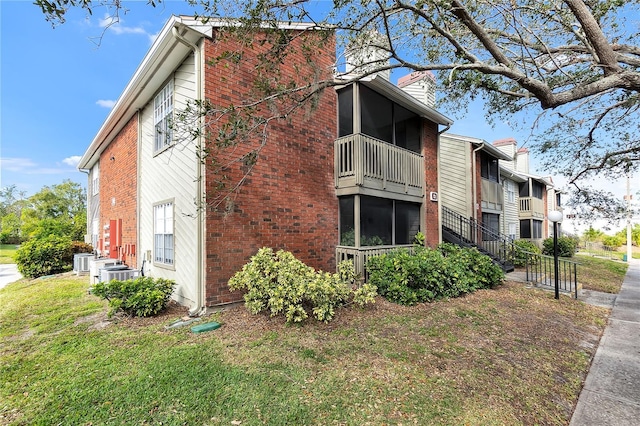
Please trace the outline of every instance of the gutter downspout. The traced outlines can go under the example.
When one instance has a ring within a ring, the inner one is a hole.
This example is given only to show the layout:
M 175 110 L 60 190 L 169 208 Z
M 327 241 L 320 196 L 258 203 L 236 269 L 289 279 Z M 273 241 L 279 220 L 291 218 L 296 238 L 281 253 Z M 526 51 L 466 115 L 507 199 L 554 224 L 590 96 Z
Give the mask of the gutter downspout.
M 482 142 L 479 147 L 472 151 L 472 171 L 473 201 L 473 219 L 477 222 L 477 212 L 478 208 L 477 206 L 478 202 L 477 197 L 477 183 L 476 168 L 477 170 L 476 163 L 476 153 L 484 147 L 486 143 Z
M 196 168 L 196 194 L 195 194 L 197 213 L 197 244 L 196 267 L 197 272 L 196 301 L 195 305 L 189 310 L 189 316 L 198 316 L 203 315 L 206 311 L 204 291 L 204 241 L 203 234 L 204 234 L 203 211 L 205 210 L 203 204 L 203 161 L 202 163 L 203 139 L 200 133 L 196 140 L 196 159 L 197 163 Z M 202 57 L 202 53 L 200 47 L 186 39 L 179 33 L 178 26 L 185 27 L 185 25 L 179 23 L 171 29 L 173 36 L 181 43 L 192 49 L 194 53 L 194 72 L 196 87 L 195 86 L 196 99 L 203 100 L 202 85 L 202 67 L 201 63 Z M 202 125 L 202 117 L 199 117 L 199 125 Z
M 437 167 L 437 176 L 438 184 L 437 182 L 438 200 L 438 240 L 441 244 L 442 240 L 442 209 L 440 205 L 441 183 L 441 175 L 440 158 L 441 146 L 440 139 L 441 135 L 450 129 L 453 123 L 445 125 L 447 126 L 442 130 L 437 132 L 438 139 L 437 140 L 437 156 L 438 160 Z M 426 200 L 426 193 L 425 198 Z

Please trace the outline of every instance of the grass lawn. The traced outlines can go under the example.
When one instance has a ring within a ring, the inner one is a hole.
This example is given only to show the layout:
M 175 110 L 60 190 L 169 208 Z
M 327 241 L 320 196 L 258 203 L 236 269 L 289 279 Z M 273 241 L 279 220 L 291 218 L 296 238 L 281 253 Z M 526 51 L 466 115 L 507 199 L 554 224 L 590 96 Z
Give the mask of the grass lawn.
M 18 246 L 16 245 L 0 244 L 0 264 L 12 264 L 16 262 L 13 259 L 13 255 L 14 255 Z
M 572 260 L 578 261 L 578 282 L 582 284 L 584 289 L 586 289 L 615 294 L 619 293 L 622 283 L 628 267 L 628 263 L 589 256 L 578 253 Z
M 511 283 L 460 298 L 403 308 L 380 299 L 369 309 L 340 309 L 333 323 L 309 323 L 302 327 L 285 325 L 282 319 L 250 314 L 241 305 L 205 319 L 222 322 L 220 330 L 193 335 L 188 327 L 165 331 L 164 326 L 187 312 L 176 305 L 157 318 L 106 322 L 106 303 L 87 293 L 87 277 L 66 276 L 37 280 L 22 280 L 0 290 L 0 424 L 21 424 L 311 425 L 422 424 L 453 425 L 513 425 L 524 424 L 567 425 L 610 311 L 564 297 L 555 302 L 553 294 Z

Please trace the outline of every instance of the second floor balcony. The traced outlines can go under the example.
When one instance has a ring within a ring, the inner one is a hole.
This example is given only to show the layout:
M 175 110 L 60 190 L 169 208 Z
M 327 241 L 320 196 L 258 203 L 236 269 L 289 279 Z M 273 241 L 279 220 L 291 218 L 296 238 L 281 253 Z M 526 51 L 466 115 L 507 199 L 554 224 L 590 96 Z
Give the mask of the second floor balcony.
M 519 217 L 523 219 L 530 218 L 543 219 L 546 213 L 544 204 L 543 200 L 536 197 L 520 197 L 519 202 Z
M 405 197 L 422 199 L 424 192 L 425 173 L 423 156 L 417 153 L 379 140 L 363 134 L 352 134 L 337 139 L 334 144 L 335 156 L 335 183 L 338 195 L 366 194 L 371 195 L 378 195 L 382 192 L 393 193 Z

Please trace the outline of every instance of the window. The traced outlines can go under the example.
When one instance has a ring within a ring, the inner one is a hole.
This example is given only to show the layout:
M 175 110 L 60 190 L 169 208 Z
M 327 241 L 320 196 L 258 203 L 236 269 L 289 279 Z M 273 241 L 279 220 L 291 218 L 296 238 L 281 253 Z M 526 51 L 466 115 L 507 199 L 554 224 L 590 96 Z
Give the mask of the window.
M 381 140 L 418 153 L 422 150 L 420 145 L 422 124 L 419 116 L 405 108 L 404 108 L 365 86 L 359 86 L 360 91 L 361 129 L 362 133 Z M 340 132 L 344 126 L 341 125 Z
M 525 220 L 520 220 L 520 238 L 533 239 L 542 239 L 542 234 L 543 222 L 539 220 L 531 220 L 527 219 Z
M 514 182 L 507 180 L 506 182 L 505 180 L 507 196 L 507 201 L 511 203 L 515 203 L 516 199 L 516 193 L 515 186 Z
M 515 240 L 517 236 L 517 224 L 515 223 L 509 223 L 508 226 L 508 235 L 511 240 Z
M 353 134 L 353 87 L 352 85 L 338 91 L 339 128 L 338 137 L 341 137 Z
M 519 196 L 522 197 L 529 197 L 529 183 L 528 181 L 519 184 Z
M 543 199 L 544 186 L 541 182 L 533 181 L 532 184 L 532 196 L 539 199 Z
M 489 230 L 487 232 L 483 232 L 483 241 L 491 241 L 496 240 L 500 232 L 499 218 L 499 214 L 487 213 L 482 213 L 482 225 Z
M 482 152 L 481 159 L 481 177 L 490 181 L 499 182 L 498 160 L 497 159 L 486 154 Z
M 174 265 L 174 246 L 173 223 L 173 202 L 159 204 L 154 206 L 154 262 L 159 264 Z
M 154 113 L 155 139 L 154 152 L 157 152 L 172 144 L 173 136 L 172 125 L 171 121 L 173 109 L 173 82 L 169 80 L 169 83 L 158 93 L 154 99 Z
M 95 195 L 99 193 L 99 180 L 100 172 L 99 163 L 97 163 L 93 168 L 91 174 L 92 178 L 91 195 Z
M 531 221 L 527 219 L 523 220 L 520 220 L 520 238 L 525 239 L 530 239 L 531 237 Z
M 420 230 L 420 204 L 382 198 L 363 196 L 357 198 L 353 196 L 340 197 L 339 203 L 340 209 L 340 245 L 347 246 L 355 246 L 355 224 L 354 206 L 358 199 L 360 200 L 360 216 L 359 220 L 360 236 L 360 246 L 369 246 L 411 244 L 415 236 Z
M 532 228 L 532 238 L 535 239 L 540 239 L 542 238 L 542 234 L 543 222 L 539 220 L 532 220 L 533 227 Z

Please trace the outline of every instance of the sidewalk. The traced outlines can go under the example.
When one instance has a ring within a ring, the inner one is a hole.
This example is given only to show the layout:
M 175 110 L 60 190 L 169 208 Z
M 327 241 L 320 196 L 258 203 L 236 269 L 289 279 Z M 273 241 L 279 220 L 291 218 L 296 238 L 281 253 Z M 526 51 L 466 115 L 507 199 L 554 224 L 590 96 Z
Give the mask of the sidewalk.
M 16 281 L 22 278 L 22 275 L 18 272 L 17 265 L 13 264 L 0 264 L 0 289 L 4 287 L 8 284 Z
M 612 425 L 619 426 L 640 424 L 640 260 L 632 259 L 620 292 L 616 299 L 606 328 L 599 344 L 569 426 L 601 426 Z

